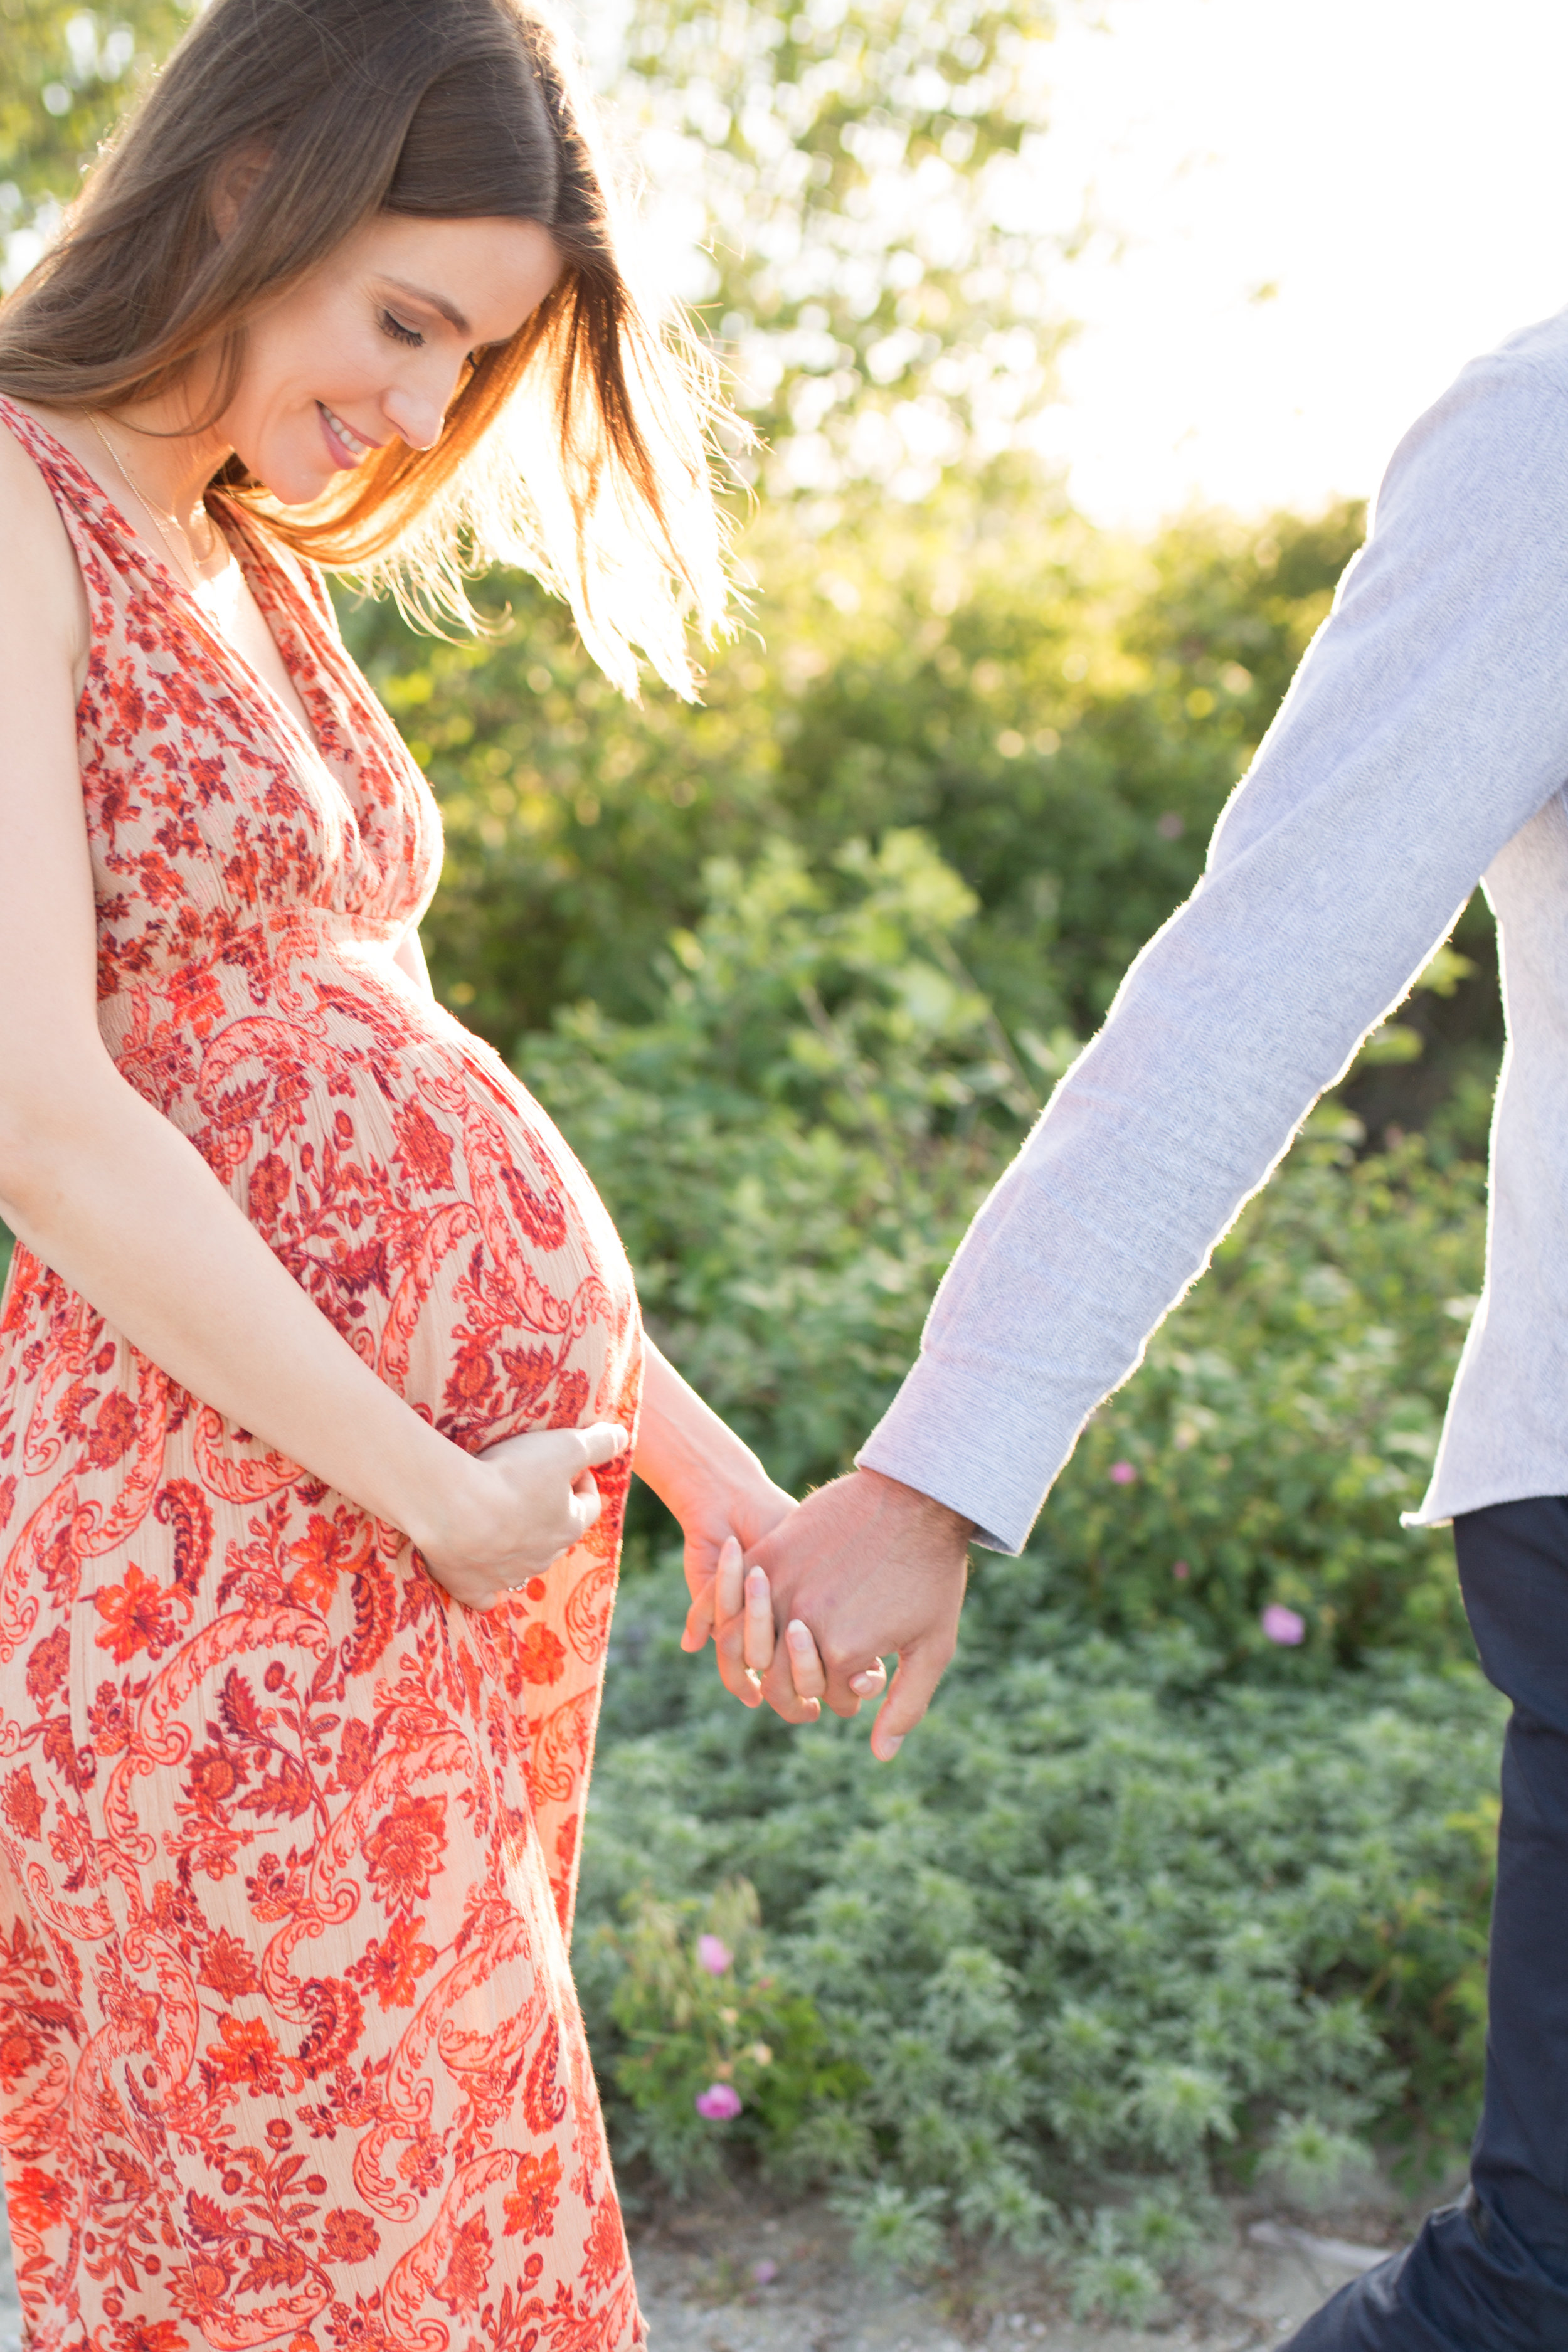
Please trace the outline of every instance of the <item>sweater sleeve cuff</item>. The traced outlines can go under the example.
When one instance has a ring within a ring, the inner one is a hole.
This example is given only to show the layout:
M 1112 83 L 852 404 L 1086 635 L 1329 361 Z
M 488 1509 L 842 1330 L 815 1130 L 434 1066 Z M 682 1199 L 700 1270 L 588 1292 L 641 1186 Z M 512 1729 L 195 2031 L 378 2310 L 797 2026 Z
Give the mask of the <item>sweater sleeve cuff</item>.
M 858 1465 L 873 1469 L 942 1503 L 976 1524 L 974 1541 L 983 1548 L 1015 1557 L 1023 1550 L 1052 1480 L 1071 1451 L 1079 1432 L 1050 1433 L 1037 1406 L 922 1354 L 885 1414 L 855 1458 Z

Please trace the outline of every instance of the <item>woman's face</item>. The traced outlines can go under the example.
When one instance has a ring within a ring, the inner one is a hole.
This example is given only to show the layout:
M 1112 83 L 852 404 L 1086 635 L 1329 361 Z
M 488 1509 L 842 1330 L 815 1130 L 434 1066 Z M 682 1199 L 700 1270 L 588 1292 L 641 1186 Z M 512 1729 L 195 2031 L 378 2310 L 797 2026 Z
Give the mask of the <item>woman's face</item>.
M 436 443 L 468 357 L 485 345 L 510 340 L 553 286 L 563 262 L 549 232 L 535 222 L 508 218 L 437 219 L 384 213 L 355 232 L 306 278 L 250 320 L 242 379 L 218 428 L 252 473 L 285 506 L 306 504 L 321 495 L 338 470 L 350 469 L 393 437 L 421 449 Z

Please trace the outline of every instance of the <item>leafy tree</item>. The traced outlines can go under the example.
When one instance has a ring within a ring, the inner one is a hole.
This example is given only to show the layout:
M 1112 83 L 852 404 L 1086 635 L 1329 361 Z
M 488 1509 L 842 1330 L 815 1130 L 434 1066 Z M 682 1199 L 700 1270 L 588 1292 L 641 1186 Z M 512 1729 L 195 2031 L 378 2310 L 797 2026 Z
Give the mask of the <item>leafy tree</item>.
M 1058 337 L 1044 268 L 1053 246 L 1033 225 L 1023 164 L 1047 128 L 1049 39 L 1058 12 L 1048 0 L 799 0 L 799 5 L 753 6 L 749 0 L 637 0 L 613 85 L 617 102 L 640 122 L 649 181 L 684 194 L 707 257 L 697 315 L 734 362 L 739 396 L 775 454 L 766 471 L 770 491 L 835 488 L 846 480 L 873 479 L 905 496 L 926 494 L 945 465 L 991 457 L 1043 394 Z
M 141 75 L 166 52 L 190 16 L 189 0 L 126 0 L 109 7 L 81 6 L 77 0 L 0 0 L 0 234 L 11 238 L 9 276 L 35 259 L 39 235 L 47 233 Z
M 698 914 L 705 856 L 752 856 L 773 835 L 827 862 L 846 841 L 919 824 L 976 894 L 981 910 L 963 953 L 1010 1030 L 1089 1034 L 1136 948 L 1195 880 L 1211 825 L 1265 725 L 1359 535 L 1358 509 L 1248 530 L 1219 519 L 1183 526 L 1143 549 L 1091 532 L 1027 479 L 994 497 L 952 486 L 923 508 L 895 507 L 813 536 L 797 509 L 760 512 L 745 550 L 762 582 L 752 630 L 714 659 L 703 708 L 688 711 L 662 695 L 628 708 L 594 673 L 561 612 L 523 581 L 511 582 L 514 625 L 496 642 L 447 646 L 415 638 L 383 607 L 348 612 L 347 630 L 431 776 L 447 814 L 449 862 L 429 932 L 439 984 L 500 1045 L 548 1022 L 554 1005 L 590 996 L 617 1016 L 653 1003 L 667 936 Z

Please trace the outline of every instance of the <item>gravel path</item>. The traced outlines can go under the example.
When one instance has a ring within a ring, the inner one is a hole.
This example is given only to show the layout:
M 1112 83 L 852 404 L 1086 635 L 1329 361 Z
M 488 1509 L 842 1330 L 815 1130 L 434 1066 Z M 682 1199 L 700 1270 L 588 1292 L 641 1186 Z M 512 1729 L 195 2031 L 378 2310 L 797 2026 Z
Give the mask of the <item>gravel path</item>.
M 654 2352 L 966 2352 L 976 2345 L 1058 2352 L 1246 2352 L 1276 2344 L 1342 2284 L 1383 2253 L 1362 2236 L 1340 2241 L 1267 2221 L 1236 2235 L 1194 2279 L 1159 2332 L 1140 2333 L 1074 2324 L 1037 2267 L 995 2260 L 964 2279 L 921 2291 L 905 2284 L 879 2287 L 851 2267 L 843 2226 L 820 2204 L 760 2210 L 723 2196 L 701 2210 L 673 2214 L 633 2243 L 634 2263 Z

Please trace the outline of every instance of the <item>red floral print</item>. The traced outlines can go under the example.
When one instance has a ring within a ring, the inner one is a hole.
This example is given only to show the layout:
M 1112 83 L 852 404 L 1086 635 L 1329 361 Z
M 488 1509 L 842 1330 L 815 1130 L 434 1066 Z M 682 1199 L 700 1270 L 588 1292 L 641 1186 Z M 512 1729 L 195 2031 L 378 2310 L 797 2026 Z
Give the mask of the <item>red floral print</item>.
M 0 2116 L 19 2282 L 34 2351 L 461 2352 L 490 2341 L 546 2352 L 623 2352 L 644 2342 L 567 1957 L 579 1843 L 626 1482 L 607 1468 L 599 1526 L 500 1612 L 472 1616 L 447 1599 L 405 1541 L 172 1384 L 22 1247 L 0 1311 Z M 434 888 L 440 835 L 433 800 L 342 646 L 319 581 L 236 511 L 224 523 L 311 721 L 302 733 L 50 435 L 3 398 L 0 415 L 49 483 L 80 562 L 93 631 L 78 740 L 97 898 L 100 1030 L 122 1076 L 187 1137 L 310 1299 L 398 1394 L 470 1450 L 527 1429 L 637 1417 L 641 1338 L 629 1270 L 602 1203 L 548 1118 L 493 1054 L 404 979 L 392 952 Z
M 430 1969 L 437 1957 L 434 1948 L 416 1939 L 424 1922 L 403 1918 L 393 1921 L 384 1942 L 372 1938 L 363 1956 L 345 1972 L 378 1999 L 382 2009 L 411 2006 L 416 1996 L 417 1980 Z
M 515 2186 L 504 2201 L 505 2227 L 508 2233 L 521 2232 L 525 2242 L 549 2234 L 558 2203 L 562 2170 L 559 2154 L 553 2147 L 547 2147 L 542 2157 L 524 2156 L 519 2165 Z
M 565 1670 L 567 1654 L 565 1645 L 546 1623 L 537 1622 L 528 1626 L 519 1645 L 520 1666 L 523 1679 L 531 1684 L 547 1685 L 560 1680 Z

